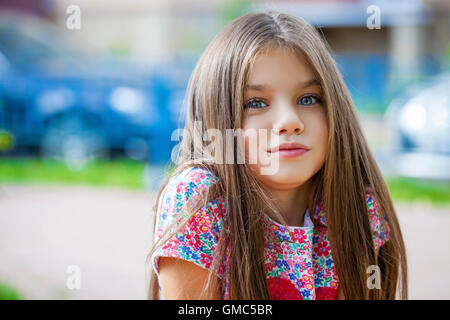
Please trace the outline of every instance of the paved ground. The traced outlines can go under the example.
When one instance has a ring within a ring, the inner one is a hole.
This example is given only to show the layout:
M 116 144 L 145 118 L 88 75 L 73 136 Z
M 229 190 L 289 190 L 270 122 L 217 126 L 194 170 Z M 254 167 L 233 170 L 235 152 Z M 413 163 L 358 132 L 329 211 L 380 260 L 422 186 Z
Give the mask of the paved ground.
M 10 283 L 22 292 L 27 298 L 42 299 L 52 298 L 59 299 L 145 299 L 146 289 L 146 276 L 144 262 L 150 242 L 151 207 L 155 198 L 154 193 L 83 187 L 2 185 L 0 189 L 0 279 Z M 396 204 L 408 251 L 410 278 L 410 299 L 450 299 L 450 208 L 436 208 L 425 205 L 414 205 Z M 69 290 L 65 284 L 72 275 L 65 272 L 70 265 L 78 266 L 81 273 L 81 289 Z
M 151 206 L 154 198 L 152 194 L 122 190 L 60 186 L 45 187 L 1 186 L 0 194 L 0 278 L 11 283 L 30 298 L 133 299 L 145 299 L 145 269 L 144 262 L 150 241 Z M 81 290 L 67 290 L 66 283 L 69 276 L 66 272 L 69 265 L 79 266 L 81 273 Z

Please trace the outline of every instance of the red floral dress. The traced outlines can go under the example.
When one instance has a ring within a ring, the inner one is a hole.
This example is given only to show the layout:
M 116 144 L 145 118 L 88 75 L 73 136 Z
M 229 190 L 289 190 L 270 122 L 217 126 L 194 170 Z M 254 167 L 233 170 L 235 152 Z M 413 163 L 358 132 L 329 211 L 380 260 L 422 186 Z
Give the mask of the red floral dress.
M 317 203 L 312 220 L 307 209 L 303 227 L 293 226 L 285 227 L 264 214 L 265 238 L 265 265 L 267 282 L 271 299 L 307 300 L 322 299 L 336 299 L 339 282 L 332 256 L 328 238 L 324 211 L 321 205 Z M 191 262 L 210 271 L 212 266 L 212 257 L 217 245 L 219 235 L 227 209 L 224 199 L 220 196 L 210 202 L 195 213 L 187 222 L 184 227 L 164 243 L 152 256 L 152 266 L 159 277 L 158 257 L 162 256 L 180 258 Z M 199 167 L 194 167 L 185 170 L 173 178 L 162 193 L 157 212 L 157 224 L 155 242 L 159 239 L 175 217 L 181 214 L 186 215 L 200 202 L 206 191 L 212 184 L 217 182 L 218 178 L 207 170 Z M 378 248 L 389 240 L 390 230 L 386 220 L 382 219 L 373 196 L 368 192 L 366 196 L 375 247 Z M 217 273 L 223 284 L 223 299 L 229 299 L 228 280 L 225 274 L 227 260 L 226 258 Z

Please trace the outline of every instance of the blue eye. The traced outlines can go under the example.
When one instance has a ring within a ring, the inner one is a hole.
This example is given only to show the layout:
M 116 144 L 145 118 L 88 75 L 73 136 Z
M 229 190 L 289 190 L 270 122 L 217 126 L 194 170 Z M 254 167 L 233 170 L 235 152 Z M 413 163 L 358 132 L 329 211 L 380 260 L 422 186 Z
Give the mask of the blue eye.
M 321 102 L 321 99 L 313 95 L 304 95 L 300 100 L 300 104 L 303 105 L 313 105 Z M 244 106 L 244 108 L 256 109 L 260 109 L 265 108 L 265 104 L 262 100 L 256 98 L 248 101 Z M 264 104 L 262 107 L 260 104 L 260 102 Z
M 256 109 L 260 109 L 265 107 L 258 106 L 259 101 L 260 102 L 264 103 L 264 102 L 258 99 L 253 99 L 249 101 L 245 104 L 245 106 L 243 107 L 247 108 Z
M 301 98 L 300 101 L 302 105 L 312 105 L 316 103 L 321 102 L 321 101 L 318 97 L 311 95 L 306 95 Z

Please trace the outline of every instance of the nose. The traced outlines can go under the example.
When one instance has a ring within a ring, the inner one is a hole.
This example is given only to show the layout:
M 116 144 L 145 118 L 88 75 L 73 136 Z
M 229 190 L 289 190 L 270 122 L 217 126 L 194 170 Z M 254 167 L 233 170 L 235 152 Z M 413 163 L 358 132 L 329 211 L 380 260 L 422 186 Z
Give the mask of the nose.
M 300 134 L 304 129 L 304 123 L 300 118 L 298 113 L 294 106 L 288 105 L 290 104 L 285 104 L 283 107 L 279 108 L 276 116 L 276 120 L 273 124 L 272 131 L 273 133 L 278 135 L 285 134 L 289 135 L 294 134 Z

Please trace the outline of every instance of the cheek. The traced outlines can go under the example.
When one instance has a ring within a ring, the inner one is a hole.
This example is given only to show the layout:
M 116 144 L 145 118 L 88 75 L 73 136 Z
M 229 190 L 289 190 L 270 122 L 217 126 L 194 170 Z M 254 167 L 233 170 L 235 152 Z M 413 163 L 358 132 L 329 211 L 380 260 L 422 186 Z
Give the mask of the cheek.
M 257 159 L 259 159 L 261 154 L 264 143 L 260 142 L 263 141 L 259 135 L 260 133 L 260 129 L 256 128 L 245 128 L 244 131 L 245 157 L 247 162 L 249 162 L 250 161 L 253 165 Z
M 244 131 L 247 130 L 253 129 L 257 130 L 261 128 L 265 128 L 268 125 L 265 120 L 265 117 L 264 117 L 260 115 L 250 115 L 246 116 L 244 121 L 243 122 L 243 127 Z
M 270 134 L 270 131 L 267 126 L 268 125 L 264 119 L 260 117 L 252 116 L 254 117 L 247 117 L 243 124 L 243 127 L 242 127 L 244 135 L 245 147 L 246 155 L 248 155 L 250 148 L 253 150 L 263 148 L 268 143 L 267 141 Z M 265 132 L 266 139 L 264 140 L 262 139 L 264 136 Z
M 324 113 L 315 119 L 317 119 L 317 120 L 314 126 L 312 126 L 313 130 L 313 135 L 315 139 L 315 142 L 317 150 L 320 150 L 321 158 L 325 159 L 327 150 L 328 148 L 328 136 L 329 134 L 328 129 L 328 125 L 326 117 Z

